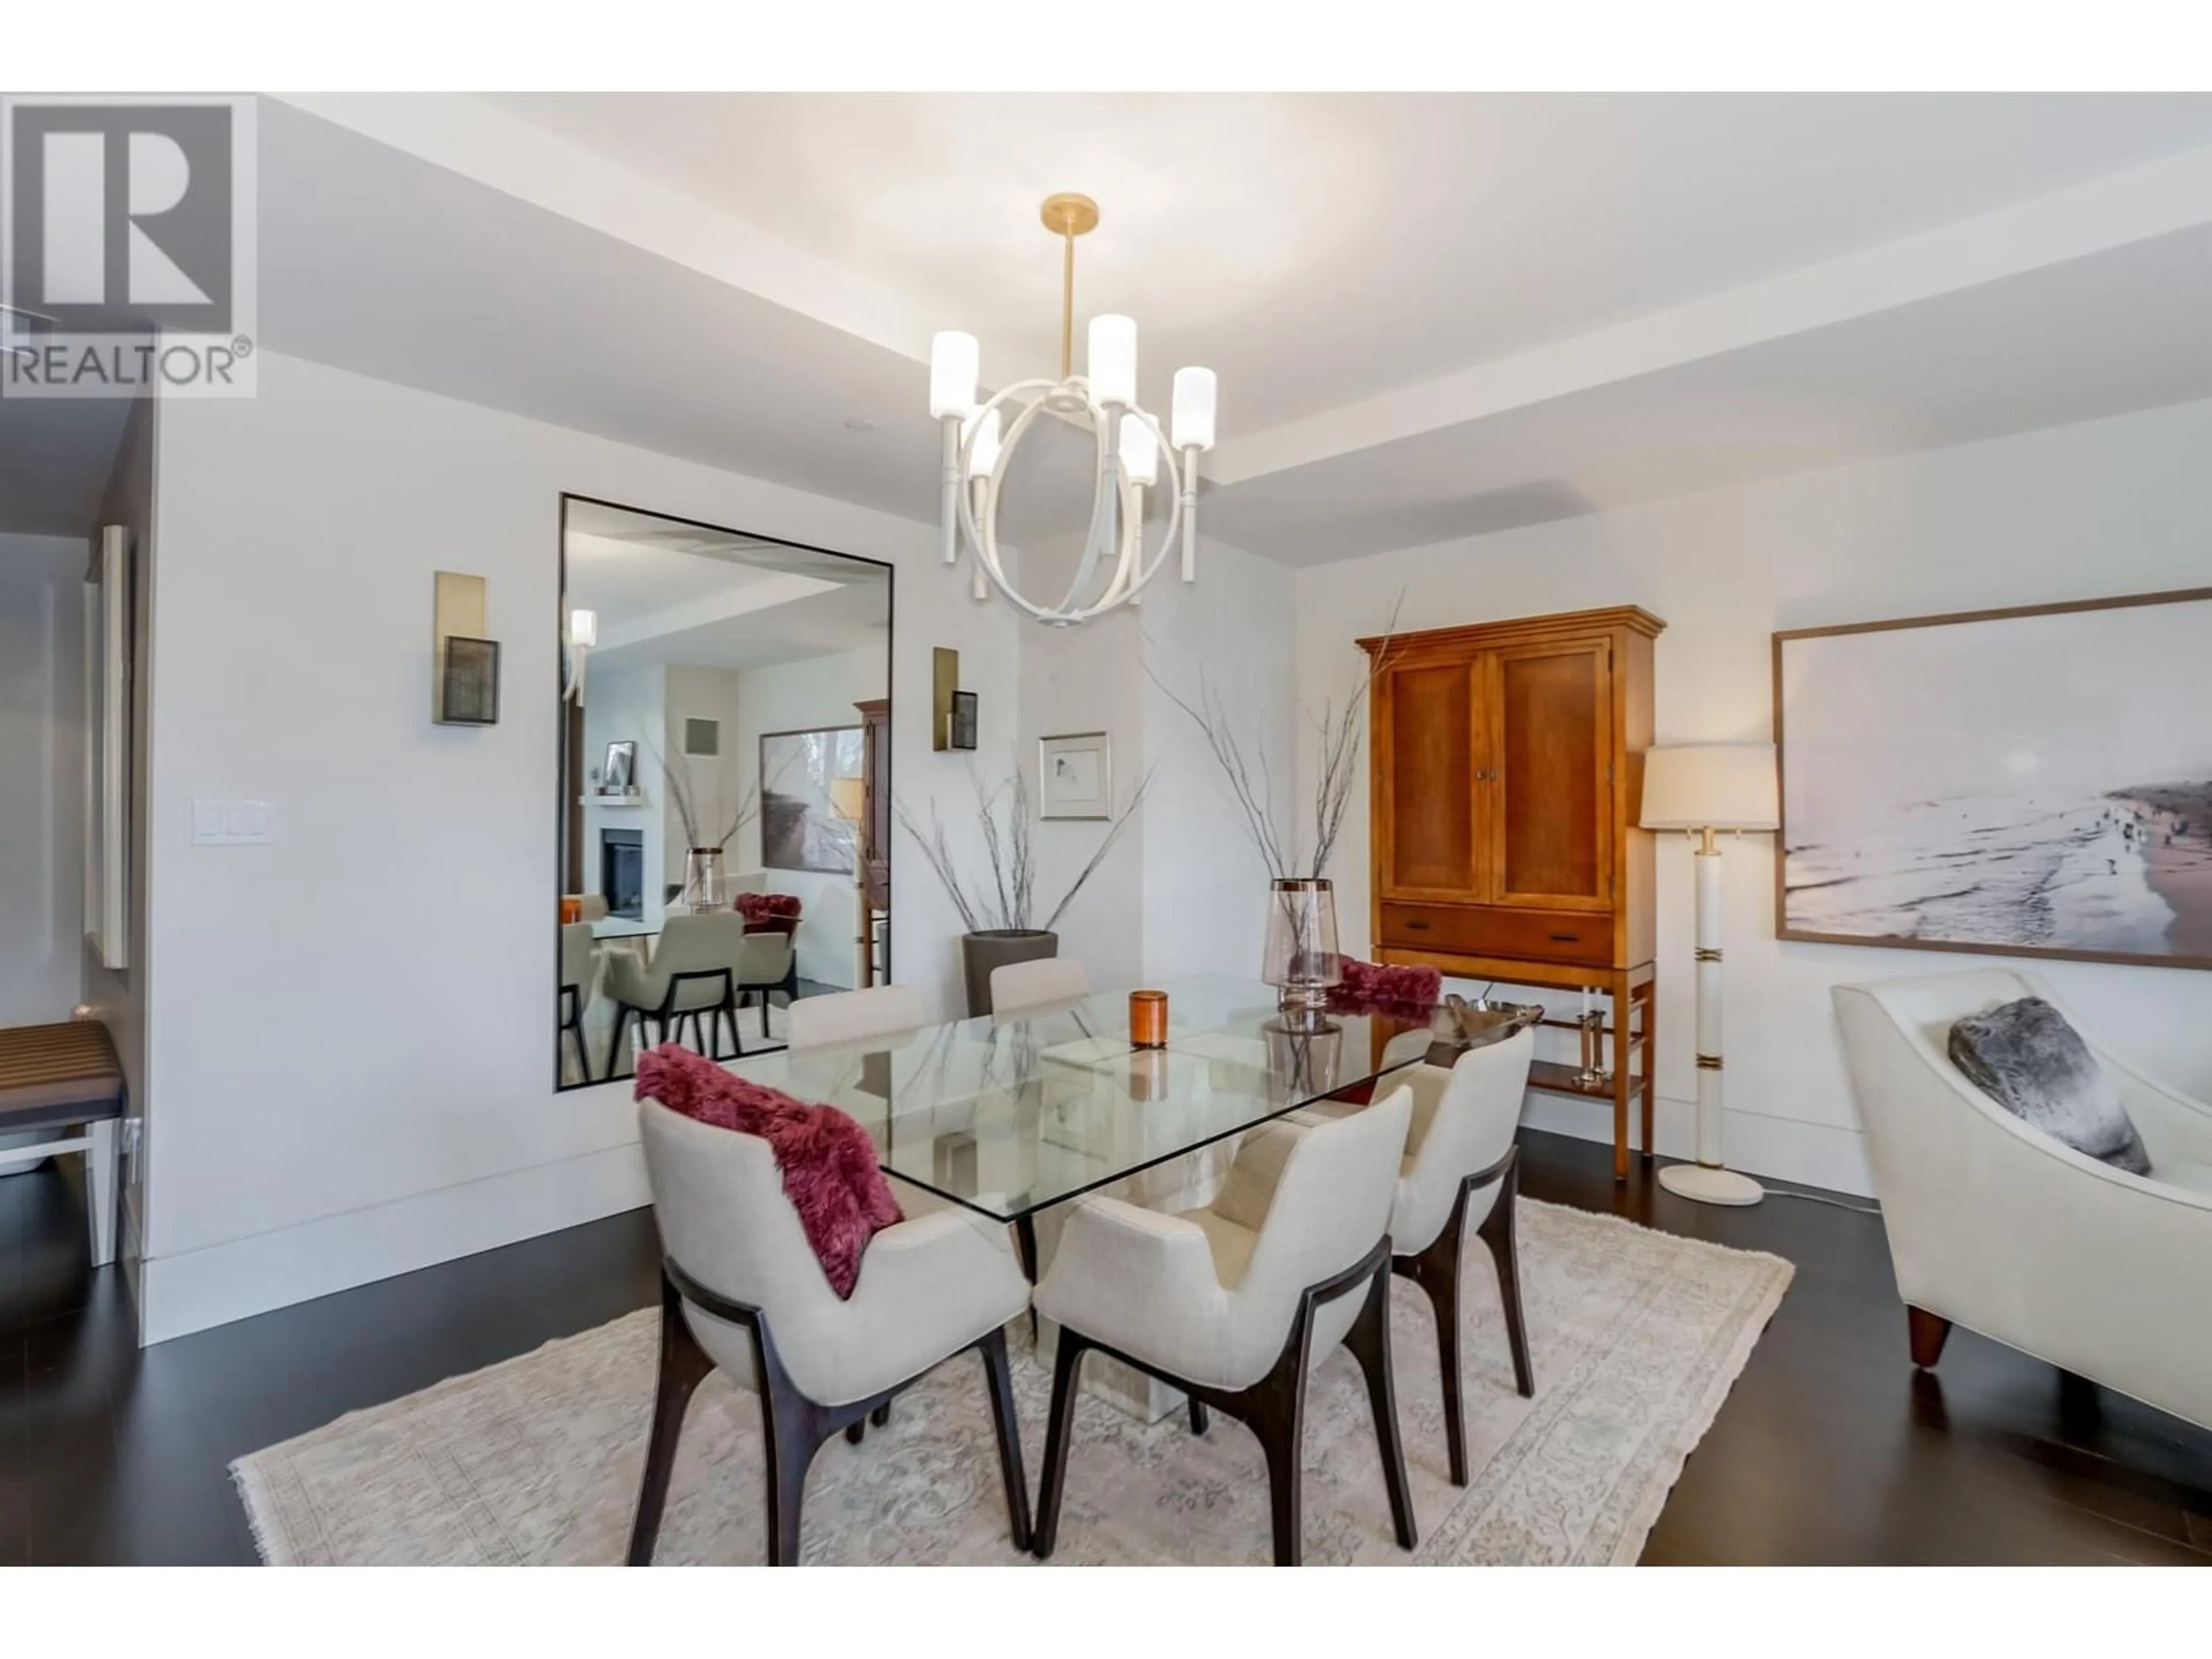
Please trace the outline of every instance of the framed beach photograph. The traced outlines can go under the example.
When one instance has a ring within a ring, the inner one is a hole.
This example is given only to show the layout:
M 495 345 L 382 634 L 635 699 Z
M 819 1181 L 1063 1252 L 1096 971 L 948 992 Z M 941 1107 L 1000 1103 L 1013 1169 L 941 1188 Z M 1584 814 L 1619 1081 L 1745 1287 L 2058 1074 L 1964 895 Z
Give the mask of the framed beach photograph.
M 1047 819 L 1106 819 L 1111 817 L 1110 744 L 1108 734 L 1101 732 L 1048 736 L 1040 738 L 1040 817 Z
M 836 811 L 835 783 L 864 777 L 863 727 L 856 726 L 764 733 L 758 741 L 763 865 L 768 868 L 854 875 L 855 869 L 856 824 Z
M 1782 824 L 1776 866 L 1778 934 L 1786 939 L 2212 968 L 2212 705 L 2203 669 L 2212 638 L 2212 588 L 2087 602 L 1776 633 L 1773 636 L 1775 726 L 1781 765 Z

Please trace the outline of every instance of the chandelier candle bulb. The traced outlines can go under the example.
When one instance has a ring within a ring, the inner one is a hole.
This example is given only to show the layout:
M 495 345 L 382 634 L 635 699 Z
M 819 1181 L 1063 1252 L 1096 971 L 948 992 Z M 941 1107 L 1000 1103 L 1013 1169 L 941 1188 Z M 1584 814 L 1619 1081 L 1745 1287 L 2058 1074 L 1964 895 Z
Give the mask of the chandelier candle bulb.
M 930 404 L 932 416 L 941 420 L 956 416 L 965 419 L 975 408 L 980 370 L 980 346 L 975 336 L 955 331 L 936 332 L 932 340 Z
M 1171 407 L 1171 441 L 1175 448 L 1187 452 L 1211 450 L 1215 440 L 1218 384 L 1214 371 L 1200 367 L 1185 367 L 1174 375 Z
M 1156 484 L 1158 471 L 1158 441 L 1150 423 L 1136 414 L 1126 414 L 1121 422 L 1120 452 L 1122 463 L 1129 478 L 1140 487 Z
M 1123 315 L 1107 313 L 1094 317 L 1088 325 L 1087 374 L 1092 395 L 1099 404 L 1110 409 L 1134 405 L 1137 402 L 1137 329 L 1133 319 Z
M 968 441 L 968 475 L 972 480 L 988 477 L 995 468 L 1001 448 L 1000 411 L 994 408 L 983 410 Z

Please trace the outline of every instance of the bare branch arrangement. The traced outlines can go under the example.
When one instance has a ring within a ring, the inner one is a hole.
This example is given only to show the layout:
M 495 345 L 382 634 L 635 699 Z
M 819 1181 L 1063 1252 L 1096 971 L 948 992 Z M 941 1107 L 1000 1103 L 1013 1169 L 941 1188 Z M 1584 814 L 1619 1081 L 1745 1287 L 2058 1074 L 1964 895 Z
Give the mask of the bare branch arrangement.
M 1285 835 L 1276 821 L 1271 763 L 1263 740 L 1244 743 L 1224 701 L 1200 665 L 1195 699 L 1179 694 L 1146 661 L 1145 672 L 1155 687 L 1198 726 L 1243 817 L 1245 830 L 1274 880 L 1317 879 L 1324 876 L 1339 840 L 1352 791 L 1358 776 L 1366 708 L 1374 684 L 1389 658 L 1404 598 L 1402 588 L 1394 599 L 1383 631 L 1385 644 L 1370 659 L 1361 677 L 1340 706 L 1332 698 L 1315 716 L 1322 762 L 1310 806 L 1311 828 L 1302 857 L 1297 835 Z
M 1140 805 L 1153 781 L 1148 771 L 1062 896 L 1041 923 L 1032 921 L 1036 910 L 1034 824 L 1025 772 L 1018 768 L 1009 781 L 992 787 L 971 773 L 976 818 L 986 867 L 973 882 L 963 876 L 935 799 L 930 800 L 926 824 L 904 799 L 894 799 L 893 808 L 898 824 L 913 839 L 952 901 L 967 932 L 1052 930 L 1101 865 Z
M 724 849 L 740 830 L 760 815 L 758 787 L 748 787 L 732 809 L 726 805 L 726 795 L 712 802 L 702 799 L 687 758 L 674 766 L 648 738 L 647 750 L 659 767 L 686 838 L 685 846 L 696 850 Z M 721 825 L 726 819 L 726 826 L 716 838 L 703 838 L 703 833 Z

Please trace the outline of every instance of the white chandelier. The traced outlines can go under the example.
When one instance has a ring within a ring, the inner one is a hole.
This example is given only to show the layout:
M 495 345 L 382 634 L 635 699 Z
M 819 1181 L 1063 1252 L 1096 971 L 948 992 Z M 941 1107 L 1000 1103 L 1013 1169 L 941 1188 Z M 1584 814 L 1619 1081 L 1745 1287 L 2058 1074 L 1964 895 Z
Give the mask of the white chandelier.
M 1087 375 L 1072 373 L 1074 240 L 1097 226 L 1096 202 L 1078 193 L 1047 198 L 1041 213 L 1044 225 L 1065 241 L 1060 377 L 1016 381 L 977 406 L 980 350 L 975 336 L 957 331 L 938 332 L 932 342 L 930 409 L 943 427 L 942 532 L 945 562 L 957 563 L 963 540 L 975 558 L 975 597 L 985 599 L 992 585 L 1024 611 L 1050 626 L 1073 626 L 1137 599 L 1180 539 L 1182 580 L 1195 580 L 1197 456 L 1214 444 L 1217 386 L 1215 373 L 1205 368 L 1179 368 L 1173 380 L 1171 431 L 1137 403 L 1137 334 L 1134 320 L 1115 313 L 1093 317 L 1087 328 Z M 1089 532 L 1070 587 L 1056 605 L 1040 605 L 1025 597 L 1008 578 L 998 546 L 997 523 L 1002 482 L 1012 454 L 1040 413 L 1087 422 L 1097 439 L 1097 463 Z M 1158 542 L 1148 560 L 1143 544 L 1145 489 L 1158 486 L 1164 466 L 1170 507 Z

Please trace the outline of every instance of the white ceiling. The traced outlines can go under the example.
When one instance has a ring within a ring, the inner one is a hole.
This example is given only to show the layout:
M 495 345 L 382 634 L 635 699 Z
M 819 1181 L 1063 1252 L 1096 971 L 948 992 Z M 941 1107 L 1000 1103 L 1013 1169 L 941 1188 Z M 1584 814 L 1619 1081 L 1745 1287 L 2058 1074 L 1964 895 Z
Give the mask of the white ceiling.
M 2212 96 L 507 96 L 290 94 L 264 111 L 261 165 L 264 340 L 276 348 L 927 520 L 935 515 L 936 433 L 924 409 L 927 335 L 942 325 L 977 332 L 990 384 L 1048 368 L 1056 355 L 1058 257 L 1035 211 L 1050 189 L 1086 189 L 1104 211 L 1079 262 L 1078 314 L 1125 308 L 1139 320 L 1149 401 L 1181 361 L 1204 361 L 1222 374 L 1222 444 L 1206 462 L 1208 533 L 1291 563 L 1344 556 L 2212 394 L 2204 240 L 2212 226 Z M 1010 534 L 1042 538 L 1084 517 L 1088 443 L 1047 424 L 1012 492 Z
M 871 271 L 984 340 L 993 382 L 1057 370 L 1061 250 L 1038 222 L 1038 204 L 1053 191 L 1080 189 L 1101 203 L 1101 226 L 1078 246 L 1078 316 L 1119 311 L 1139 319 L 1149 398 L 1187 362 L 1214 366 L 1224 381 L 1224 416 L 1250 431 L 1663 308 L 2212 141 L 2212 99 L 2189 96 L 1525 94 L 580 94 L 494 95 L 495 106 L 832 263 Z

